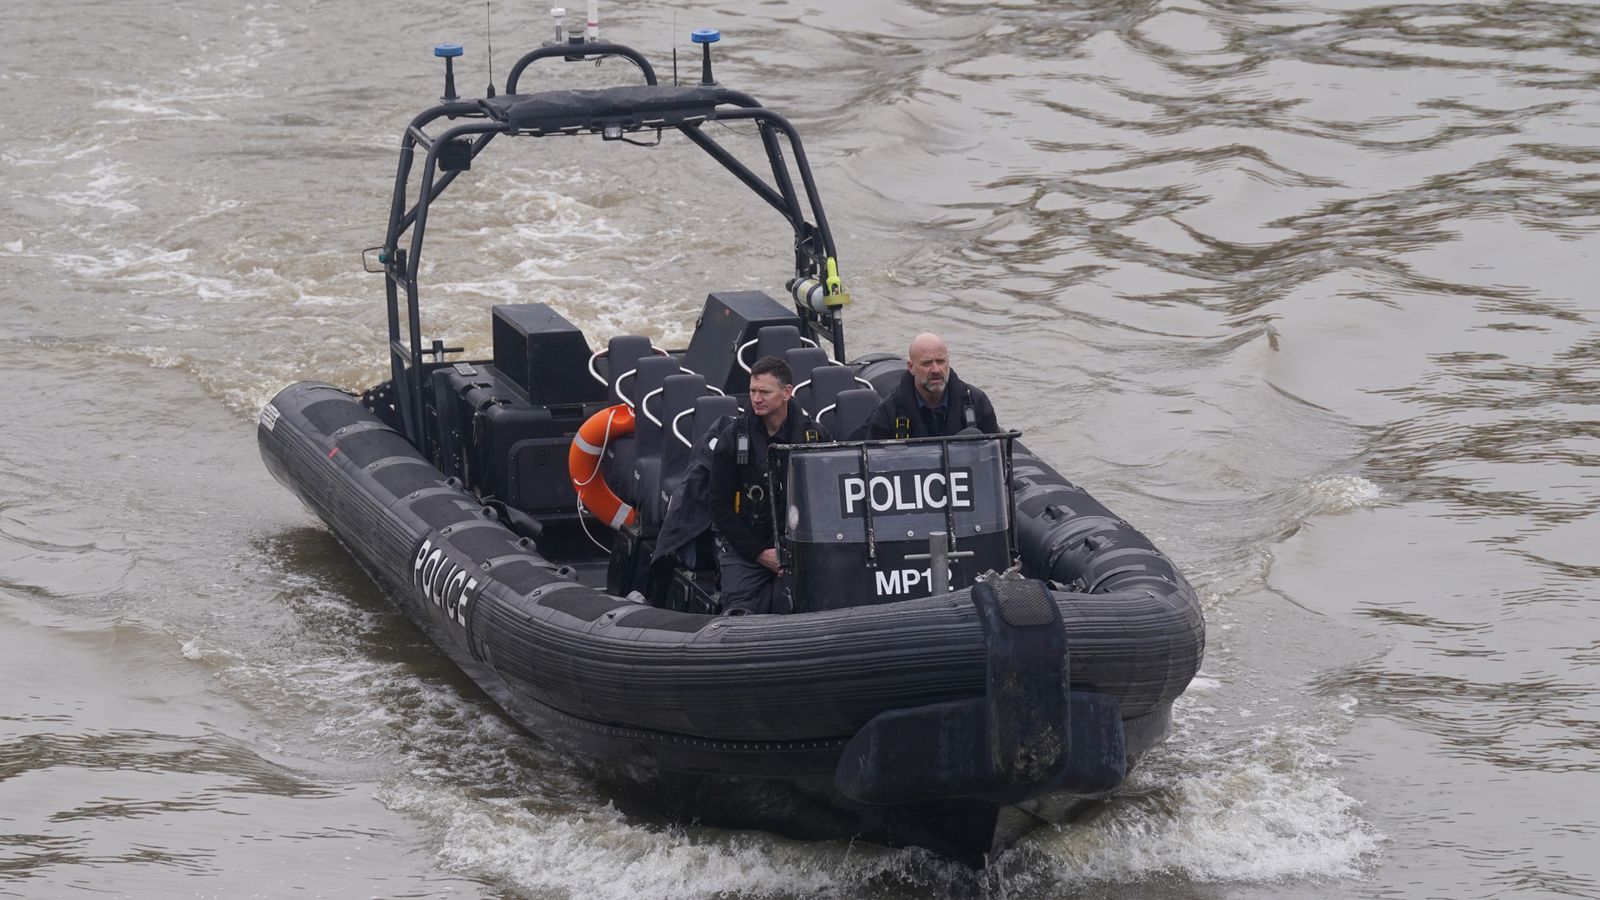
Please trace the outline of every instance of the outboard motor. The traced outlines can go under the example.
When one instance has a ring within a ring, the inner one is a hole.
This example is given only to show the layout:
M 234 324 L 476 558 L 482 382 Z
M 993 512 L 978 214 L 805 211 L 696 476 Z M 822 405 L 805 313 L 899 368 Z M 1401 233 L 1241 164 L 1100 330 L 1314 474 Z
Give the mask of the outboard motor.
M 936 581 L 930 555 L 930 533 L 943 532 L 949 535 L 947 582 L 951 589 L 970 586 L 981 572 L 1006 570 L 1013 559 L 1010 500 L 1008 488 L 1010 435 L 968 437 L 785 448 L 789 456 L 780 543 L 786 553 L 796 611 L 834 609 L 930 596 Z

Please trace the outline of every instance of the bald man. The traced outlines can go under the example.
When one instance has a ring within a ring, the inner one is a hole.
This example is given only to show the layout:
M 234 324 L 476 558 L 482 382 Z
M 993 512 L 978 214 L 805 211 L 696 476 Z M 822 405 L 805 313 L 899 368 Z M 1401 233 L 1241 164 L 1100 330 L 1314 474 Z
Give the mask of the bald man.
M 948 347 L 936 334 L 924 333 L 913 339 L 908 350 L 907 371 L 892 394 L 885 399 L 865 425 L 853 437 L 857 439 L 898 439 L 956 435 L 969 427 L 983 433 L 996 433 L 1000 431 L 992 404 L 982 391 L 961 381 L 950 367 Z

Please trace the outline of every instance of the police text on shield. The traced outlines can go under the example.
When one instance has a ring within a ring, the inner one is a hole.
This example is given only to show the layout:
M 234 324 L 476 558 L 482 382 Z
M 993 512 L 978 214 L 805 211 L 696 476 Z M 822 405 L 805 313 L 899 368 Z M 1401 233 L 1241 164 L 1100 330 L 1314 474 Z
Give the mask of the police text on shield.
M 945 509 L 968 510 L 973 508 L 972 476 L 970 468 L 948 470 L 936 469 L 893 471 L 864 478 L 859 475 L 846 475 L 841 478 L 842 508 L 845 516 L 862 516 L 869 505 L 874 514 L 891 514 Z

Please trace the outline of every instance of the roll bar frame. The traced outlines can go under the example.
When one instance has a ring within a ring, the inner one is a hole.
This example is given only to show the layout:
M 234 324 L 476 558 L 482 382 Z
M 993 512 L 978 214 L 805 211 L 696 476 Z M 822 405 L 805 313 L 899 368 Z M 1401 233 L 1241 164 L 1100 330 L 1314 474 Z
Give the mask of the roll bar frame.
M 434 438 L 425 427 L 424 395 L 429 371 L 447 364 L 444 355 L 462 351 L 435 340 L 425 347 L 420 313 L 418 278 L 430 207 L 496 136 L 547 137 L 599 134 L 608 141 L 630 132 L 673 129 L 681 133 L 785 218 L 794 232 L 794 279 L 814 279 L 827 285 L 836 264 L 836 248 L 801 139 L 791 123 L 747 94 L 713 85 L 700 87 L 709 101 L 700 115 L 651 119 L 652 108 L 642 104 L 639 85 L 622 85 L 588 91 L 551 91 L 520 95 L 515 92 L 529 65 L 549 58 L 578 61 L 620 57 L 638 66 L 646 87 L 666 92 L 684 89 L 659 85 L 653 68 L 640 52 L 619 43 L 545 46 L 522 55 L 507 77 L 504 96 L 494 104 L 492 87 L 486 100 L 454 100 L 429 107 L 409 122 L 402 135 L 386 235 L 377 258 L 386 281 L 390 365 L 400 429 L 427 456 L 433 451 Z M 705 121 L 755 121 L 770 172 L 770 183 L 702 129 Z M 832 306 L 821 312 L 796 302 L 802 333 L 813 340 L 827 340 L 837 361 L 845 360 L 842 307 Z M 574 106 L 570 121 L 542 119 L 538 131 L 520 127 L 505 111 L 512 96 L 522 101 L 589 99 L 590 107 Z M 439 165 L 442 147 L 459 147 L 458 141 L 468 141 L 467 166 L 446 170 Z M 418 147 L 425 153 L 415 200 L 408 193 Z M 786 140 L 805 200 L 797 191 L 783 147 Z M 594 121 L 599 115 L 634 117 L 622 126 Z M 427 130 L 441 121 L 465 120 L 433 135 Z

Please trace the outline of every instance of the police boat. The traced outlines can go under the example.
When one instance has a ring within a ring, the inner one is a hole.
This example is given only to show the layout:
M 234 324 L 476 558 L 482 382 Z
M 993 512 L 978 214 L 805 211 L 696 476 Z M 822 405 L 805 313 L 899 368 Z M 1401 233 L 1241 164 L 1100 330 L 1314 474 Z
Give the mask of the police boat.
M 317 381 L 289 385 L 261 409 L 257 436 L 264 461 L 454 662 L 517 721 L 639 808 L 677 820 L 814 839 L 855 837 L 893 846 L 917 845 L 975 865 L 1037 823 L 1116 790 L 1138 758 L 1168 736 L 1172 705 L 1200 666 L 1205 628 L 1193 589 L 1151 541 L 1006 433 L 914 440 L 844 441 L 771 447 L 784 483 L 766 486 L 792 603 L 783 614 L 724 616 L 704 534 L 673 535 L 669 505 L 687 495 L 697 439 L 739 407 L 752 360 L 775 355 L 795 371 L 797 403 L 836 436 L 851 436 L 906 369 L 890 354 L 846 357 L 843 290 L 830 231 L 799 135 L 786 118 L 711 78 L 711 30 L 700 30 L 700 82 L 665 85 L 637 50 L 579 36 L 522 55 L 498 95 L 458 98 L 449 66 L 460 47 L 437 47 L 446 64 L 446 96 L 405 125 L 386 236 L 365 258 L 386 280 L 391 379 L 358 394 Z M 616 335 L 597 345 L 556 309 L 540 301 L 491 307 L 492 359 L 460 359 L 461 350 L 422 336 L 418 278 L 430 207 L 500 139 L 638 139 L 694 143 L 793 227 L 794 278 L 777 292 L 710 290 L 686 348 L 656 348 L 646 336 Z M 641 82 L 596 89 L 520 91 L 520 79 L 531 64 L 624 59 Z M 755 127 L 762 147 L 754 168 L 718 141 L 710 122 Z

